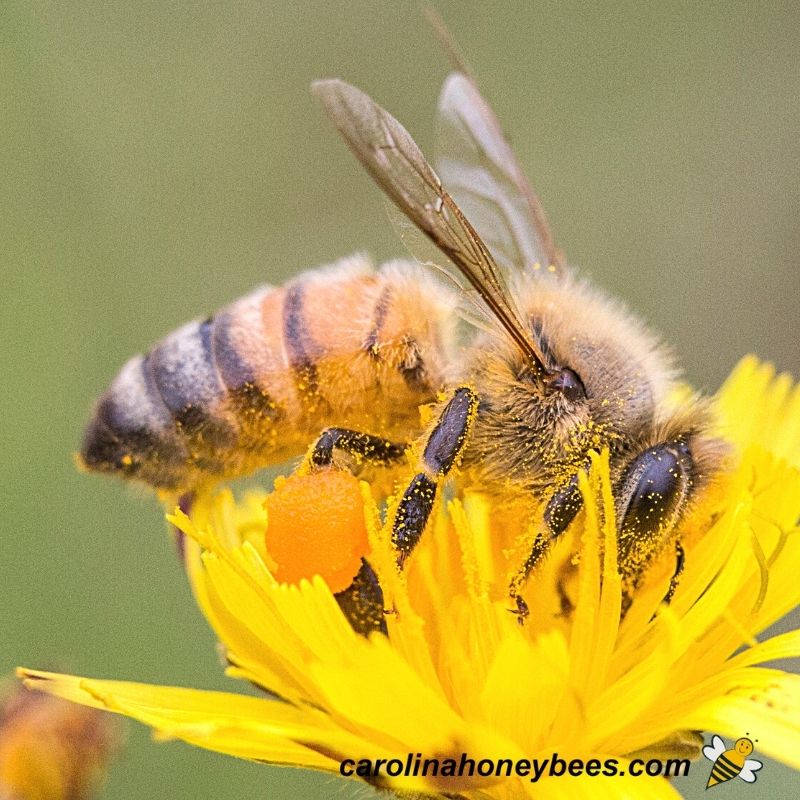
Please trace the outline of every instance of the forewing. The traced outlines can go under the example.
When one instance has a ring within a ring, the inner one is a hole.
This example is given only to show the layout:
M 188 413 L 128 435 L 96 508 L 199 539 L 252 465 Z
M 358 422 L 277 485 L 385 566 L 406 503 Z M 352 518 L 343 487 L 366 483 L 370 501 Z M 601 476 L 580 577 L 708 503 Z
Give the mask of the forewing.
M 312 91 L 321 101 L 327 113 L 353 152 L 374 180 L 400 209 L 448 258 L 478 293 L 493 315 L 534 366 L 544 370 L 542 357 L 517 312 L 501 274 L 490 253 L 453 199 L 443 188 L 439 178 L 407 131 L 395 118 L 355 87 L 338 80 L 325 80 L 312 83 Z
M 491 108 L 480 93 L 473 79 L 459 72 L 454 72 L 447 79 L 440 94 L 437 122 L 437 156 L 436 165 L 444 185 L 471 221 L 501 267 L 509 271 L 534 268 L 535 263 L 544 268 L 553 267 L 558 270 L 563 267 L 562 256 L 556 247 L 545 213 L 537 196 L 528 182 Z
M 758 777 L 755 773 L 763 767 L 763 763 L 755 759 L 747 759 L 744 763 L 743 767 L 738 776 L 747 783 L 754 783 Z
M 713 763 L 726 749 L 724 741 L 716 734 L 712 739 L 712 744 L 704 747 L 702 751 L 704 756 Z
M 414 259 L 421 265 L 433 271 L 433 277 L 447 291 L 453 292 L 453 312 L 465 322 L 473 334 L 476 329 L 494 335 L 505 336 L 505 331 L 491 312 L 479 294 L 466 280 L 456 266 L 449 261 L 432 241 L 386 196 L 384 199 L 387 215 L 396 233 Z M 470 341 L 472 334 L 465 330 L 463 338 L 464 342 Z

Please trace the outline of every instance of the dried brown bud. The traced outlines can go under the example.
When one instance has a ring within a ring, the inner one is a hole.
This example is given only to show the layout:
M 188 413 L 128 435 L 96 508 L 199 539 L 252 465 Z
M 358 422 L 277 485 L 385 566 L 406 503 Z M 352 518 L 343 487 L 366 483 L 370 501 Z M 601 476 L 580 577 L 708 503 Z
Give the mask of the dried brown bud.
M 104 778 L 107 762 L 121 744 L 120 725 L 111 715 L 38 692 L 31 692 L 10 680 L 0 683 L 0 800 L 87 800 L 93 796 Z

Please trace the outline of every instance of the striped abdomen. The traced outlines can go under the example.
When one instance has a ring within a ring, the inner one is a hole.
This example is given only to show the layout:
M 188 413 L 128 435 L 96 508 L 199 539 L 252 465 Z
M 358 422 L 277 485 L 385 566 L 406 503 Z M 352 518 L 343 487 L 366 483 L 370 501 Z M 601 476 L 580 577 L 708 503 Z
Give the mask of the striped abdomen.
M 147 355 L 134 357 L 126 364 L 98 404 L 83 441 L 81 456 L 86 468 L 121 474 L 163 489 L 184 489 L 209 481 L 244 474 L 302 453 L 326 426 L 348 427 L 406 442 L 419 432 L 419 405 L 433 400 L 443 381 L 445 330 L 450 301 L 423 271 L 413 265 L 386 265 L 376 273 L 363 259 L 352 259 L 303 274 L 282 288 L 263 288 L 237 301 L 207 320 L 190 322 L 161 341 Z
M 724 752 L 717 758 L 712 767 L 711 773 L 707 782 L 706 789 L 731 779 L 739 775 L 744 765 L 744 756 L 737 752 L 734 748 Z

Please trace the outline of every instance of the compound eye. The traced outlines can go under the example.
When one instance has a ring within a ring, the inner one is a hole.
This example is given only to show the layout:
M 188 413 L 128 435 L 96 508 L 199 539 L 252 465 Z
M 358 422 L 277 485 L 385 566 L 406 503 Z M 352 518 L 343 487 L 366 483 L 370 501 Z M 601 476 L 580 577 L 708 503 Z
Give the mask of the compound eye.
M 568 368 L 564 367 L 559 369 L 545 377 L 545 385 L 550 392 L 554 391 L 558 391 L 568 400 L 573 402 L 587 397 L 584 385 L 577 373 Z

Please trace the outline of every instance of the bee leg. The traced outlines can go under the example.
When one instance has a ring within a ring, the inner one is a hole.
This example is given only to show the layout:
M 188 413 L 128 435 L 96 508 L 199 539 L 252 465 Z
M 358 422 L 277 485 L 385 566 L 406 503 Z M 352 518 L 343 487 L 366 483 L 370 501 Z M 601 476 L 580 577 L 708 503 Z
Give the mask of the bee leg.
M 387 633 L 387 628 L 384 616 L 384 602 L 383 593 L 376 574 L 368 562 L 362 558 L 361 568 L 349 587 L 335 594 L 335 599 L 355 631 L 360 634 L 366 636 L 374 632 Z
M 529 606 L 520 593 L 529 576 L 541 558 L 548 551 L 551 537 L 538 532 L 536 536 L 530 553 L 521 568 L 511 581 L 509 588 L 509 597 L 516 607 L 508 610 L 517 615 L 519 624 L 523 624 L 530 613 Z
M 333 427 L 324 430 L 311 450 L 307 464 L 312 471 L 336 466 L 335 457 L 337 451 L 345 453 L 352 459 L 351 469 L 356 470 L 362 462 L 385 466 L 402 461 L 407 446 L 364 433 L 344 428 Z M 368 561 L 362 559 L 361 567 L 350 586 L 334 595 L 338 604 L 355 631 L 365 636 L 375 632 L 388 634 L 384 616 L 384 599 L 378 578 Z
M 694 464 L 688 444 L 682 438 L 671 441 L 659 443 L 634 457 L 623 474 L 616 493 L 618 506 L 617 510 L 620 572 L 628 585 L 623 593 L 622 612 L 623 618 L 631 605 L 634 593 L 642 578 L 643 573 L 667 535 L 673 530 L 685 508 L 690 494 L 693 478 Z M 668 603 L 674 594 L 684 565 L 684 552 L 680 543 L 676 541 L 676 568 L 664 599 Z
M 463 451 L 477 410 L 478 398 L 472 390 L 466 387 L 456 389 L 428 435 L 417 472 L 404 492 L 394 517 L 392 528 L 392 541 L 397 551 L 397 562 L 400 569 L 420 539 L 432 511 L 438 487 L 449 473 Z
M 173 533 L 176 549 L 181 562 L 185 567 L 186 561 L 186 535 L 179 529 L 172 524 L 170 528 Z M 178 500 L 178 506 L 181 511 L 188 516 L 191 512 L 195 497 L 195 493 L 192 490 L 181 495 Z
M 674 571 L 671 577 L 668 589 L 662 600 L 662 604 L 669 605 L 673 598 L 680 582 L 681 577 L 685 567 L 685 551 L 679 539 L 675 539 L 675 548 L 676 562 Z
M 675 568 L 671 577 L 667 591 L 661 601 L 661 604 L 666 605 L 670 604 L 678 587 L 683 572 L 685 567 L 685 551 L 680 541 L 676 538 L 675 545 L 675 551 L 676 559 Z M 633 593 L 641 582 L 638 576 L 631 585 L 623 589 L 622 606 L 622 618 L 624 618 L 632 603 L 633 599 Z M 657 616 L 655 611 L 651 617 L 651 621 Z
M 571 559 L 564 563 L 559 571 L 558 578 L 556 584 L 556 590 L 558 595 L 560 608 L 560 616 L 568 619 L 571 615 L 574 609 L 574 604 L 568 591 L 567 582 L 577 569 Z
M 402 460 L 406 449 L 405 445 L 391 442 L 385 439 L 349 429 L 332 427 L 323 431 L 312 449 L 309 459 L 311 468 L 318 469 L 334 465 L 334 457 L 336 449 L 342 451 L 354 458 L 357 464 L 363 461 L 378 465 L 389 465 Z
M 675 569 L 671 577 L 668 589 L 662 601 L 663 603 L 668 605 L 672 600 L 678 587 L 682 575 L 685 568 L 685 552 L 680 540 L 676 539 L 675 544 L 676 562 Z
M 509 589 L 509 596 L 516 606 L 511 612 L 517 614 L 520 625 L 524 623 L 529 614 L 529 607 L 520 592 L 534 568 L 549 549 L 553 540 L 563 533 L 575 517 L 582 506 L 582 498 L 579 488 L 577 472 L 565 486 L 554 494 L 548 502 L 544 514 L 544 520 L 546 524 L 546 533 L 538 532 L 534 541 L 531 552 L 518 572 L 512 580 Z

